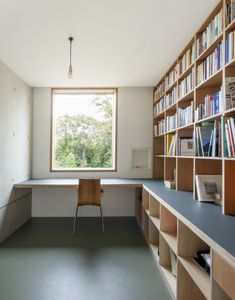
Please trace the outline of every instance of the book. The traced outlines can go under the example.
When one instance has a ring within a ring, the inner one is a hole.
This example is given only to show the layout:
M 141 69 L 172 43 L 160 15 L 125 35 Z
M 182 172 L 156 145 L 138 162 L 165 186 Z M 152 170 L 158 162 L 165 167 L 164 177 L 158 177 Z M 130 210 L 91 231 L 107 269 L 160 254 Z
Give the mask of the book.
M 226 77 L 225 80 L 225 105 L 224 109 L 227 110 L 231 109 L 231 108 L 235 107 L 235 77 Z

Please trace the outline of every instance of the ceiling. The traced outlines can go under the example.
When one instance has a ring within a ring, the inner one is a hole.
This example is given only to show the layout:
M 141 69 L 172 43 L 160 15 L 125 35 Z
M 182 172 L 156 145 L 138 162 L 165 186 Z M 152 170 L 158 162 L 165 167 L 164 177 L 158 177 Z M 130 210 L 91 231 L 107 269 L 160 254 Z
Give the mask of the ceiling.
M 115 0 L 24 0 L 20 1 L 12 0 L 0 0 L 0 60 L 31 86 L 64 87 L 90 87 L 133 86 L 154 86 L 182 49 L 190 39 L 216 4 L 218 0 Z M 69 44 L 67 39 L 71 34 L 74 38 L 72 63 L 74 70 L 74 77 L 71 81 L 67 78 L 69 59 Z

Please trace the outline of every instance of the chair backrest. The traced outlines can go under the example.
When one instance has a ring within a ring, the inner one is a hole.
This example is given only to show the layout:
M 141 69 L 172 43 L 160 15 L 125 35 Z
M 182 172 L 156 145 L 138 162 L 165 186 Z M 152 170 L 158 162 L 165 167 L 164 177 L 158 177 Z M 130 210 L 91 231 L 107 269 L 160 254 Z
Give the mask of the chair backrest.
M 96 205 L 100 206 L 101 204 L 101 192 L 100 179 L 94 179 L 87 178 L 85 179 L 79 179 L 78 196 L 78 205 Z

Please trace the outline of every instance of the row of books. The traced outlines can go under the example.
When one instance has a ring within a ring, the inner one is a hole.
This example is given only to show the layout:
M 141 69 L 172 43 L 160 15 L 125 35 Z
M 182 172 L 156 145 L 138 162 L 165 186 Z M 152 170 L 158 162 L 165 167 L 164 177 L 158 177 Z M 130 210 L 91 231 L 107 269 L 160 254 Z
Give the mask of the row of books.
M 232 61 L 235 57 L 235 30 L 231 32 L 226 36 L 225 43 L 225 63 L 227 64 Z
M 226 5 L 226 25 L 230 24 L 235 17 L 235 1 L 233 0 L 230 1 L 229 3 L 227 0 Z
M 191 48 L 189 48 L 183 56 L 184 57 L 180 58 L 178 63 L 179 75 L 183 74 L 190 66 L 195 60 L 195 45 L 193 44 Z
M 193 122 L 193 106 L 194 104 L 192 100 L 190 105 L 191 106 L 189 106 L 185 108 L 178 108 L 177 113 L 177 125 L 178 127 L 185 126 Z
M 177 79 L 178 75 L 178 71 L 177 64 L 172 71 L 166 76 L 165 81 L 165 88 L 166 90 L 171 86 L 174 84 Z
M 197 70 L 197 84 L 199 84 L 201 83 L 211 76 L 216 72 L 222 67 L 222 43 L 223 42 L 219 43 L 213 53 L 206 58 L 202 63 L 198 65 Z
M 160 99 L 154 106 L 154 116 L 156 116 L 163 112 L 165 109 L 165 99 L 164 97 Z
M 195 152 L 196 156 L 209 157 L 221 157 L 222 155 L 222 148 L 221 143 L 222 145 L 221 125 L 220 122 L 216 121 L 208 122 L 203 122 L 200 126 L 196 126 L 194 136 L 195 134 Z
M 167 132 L 175 129 L 176 127 L 177 114 L 175 114 L 171 116 L 167 116 L 166 119 L 166 130 Z
M 161 119 L 163 120 L 158 121 L 157 125 L 154 125 L 154 135 L 157 136 L 165 133 L 166 132 L 165 128 L 166 129 L 165 123 L 165 119 Z
M 230 117 L 224 120 L 222 119 L 224 123 L 223 125 L 224 135 L 224 155 L 225 157 L 234 158 L 235 156 L 235 119 L 232 117 Z
M 179 83 L 178 91 L 179 99 L 183 97 L 189 93 L 194 87 L 194 70 L 193 68 L 192 72 Z
M 223 111 L 223 107 L 222 90 L 219 91 L 215 93 L 206 95 L 206 96 L 204 99 L 204 103 L 200 104 L 199 105 L 196 109 L 195 112 L 195 121 L 197 121 L 214 115 L 219 113 Z
M 166 139 L 166 152 L 168 156 L 175 156 L 176 154 L 176 135 L 174 134 L 167 134 Z
M 222 9 L 211 21 L 209 24 L 200 36 L 197 38 L 196 43 L 197 53 L 197 57 L 204 51 L 208 48 L 217 37 L 222 34 Z
M 165 92 L 165 81 L 161 81 L 163 82 L 159 84 L 157 88 L 156 88 L 154 93 L 154 97 L 156 101 L 160 98 L 162 97 L 162 96 Z
M 165 102 L 165 108 L 167 108 L 176 102 L 177 98 L 177 88 L 175 87 L 171 92 L 166 95 Z

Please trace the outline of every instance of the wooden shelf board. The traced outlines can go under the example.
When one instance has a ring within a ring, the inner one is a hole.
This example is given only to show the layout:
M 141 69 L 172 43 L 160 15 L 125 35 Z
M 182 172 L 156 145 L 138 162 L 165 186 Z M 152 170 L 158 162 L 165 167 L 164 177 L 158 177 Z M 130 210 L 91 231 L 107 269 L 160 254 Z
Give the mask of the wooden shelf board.
M 230 109 L 225 111 L 224 114 L 226 117 L 228 114 L 235 113 L 235 107 L 234 107 Z
M 194 159 L 194 156 L 182 156 L 178 155 L 177 158 L 182 159 Z
M 178 103 L 179 103 L 190 100 L 190 99 L 194 98 L 194 89 L 192 89 L 192 90 L 187 93 L 187 94 L 182 97 L 178 99 Z
M 177 127 L 177 130 L 188 129 L 190 129 L 194 127 L 194 123 L 192 123 L 179 127 Z
M 225 65 L 225 68 L 234 67 L 235 65 L 235 58 L 233 59 Z
M 160 265 L 160 269 L 165 277 L 166 280 L 175 298 L 176 298 L 176 277 L 172 274 L 170 270 Z
M 222 68 L 216 72 L 201 83 L 196 86 L 196 89 L 203 88 L 206 86 L 209 87 L 209 86 L 220 85 L 218 84 L 222 85 Z
M 203 160 L 201 159 L 210 160 L 222 160 L 222 157 L 210 157 L 206 156 L 208 157 L 203 156 L 205 157 L 201 156 L 195 156 L 195 159 L 198 159 Z
M 218 114 L 213 115 L 206 118 L 204 118 L 195 122 L 196 125 L 201 123 L 204 122 L 216 119 L 221 117 L 222 115 L 222 113 L 218 113 Z
M 213 52 L 219 42 L 222 41 L 223 35 L 223 33 L 217 37 L 210 45 L 210 46 L 201 53 L 198 57 L 197 59 L 196 57 L 196 63 L 201 62 L 203 60 L 209 55 Z
M 148 216 L 150 215 L 150 213 L 149 208 L 145 208 L 145 211 Z
M 234 157 L 228 158 L 230 157 L 224 157 L 224 160 L 229 161 L 235 161 L 235 158 Z
M 167 134 L 171 133 L 176 132 L 177 129 L 175 129 L 171 130 L 164 133 Z
M 225 29 L 226 34 L 227 33 L 232 30 L 235 29 L 235 19 L 233 19 L 232 22 L 229 23 Z
M 150 219 L 157 229 L 160 230 L 160 218 L 157 218 L 150 215 Z
M 161 233 L 163 237 L 173 251 L 177 256 L 177 233 L 172 233 L 174 232 L 170 233 L 161 231 Z
M 170 111 L 176 109 L 177 99 L 176 101 L 166 108 L 164 112 Z
M 206 299 L 210 299 L 210 277 L 208 273 L 202 268 L 198 265 L 196 263 L 190 256 L 189 258 L 183 257 L 179 257 L 179 259 L 182 264 L 187 271 L 190 276 L 195 283 L 201 291 L 205 297 Z
M 164 155 L 153 155 L 153 157 L 165 158 L 164 157 L 166 156 Z
M 176 77 L 176 81 L 170 86 L 166 89 L 165 94 L 167 95 L 170 91 L 171 93 L 171 89 L 172 91 L 177 84 L 178 77 L 177 79 Z
M 149 245 L 151 250 L 152 250 L 154 256 L 157 261 L 158 263 L 159 261 L 159 256 L 158 252 L 159 248 L 157 245 L 153 244 L 150 243 Z

